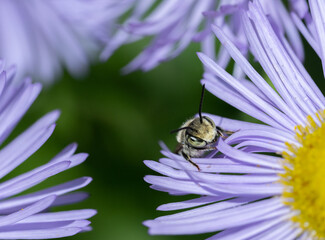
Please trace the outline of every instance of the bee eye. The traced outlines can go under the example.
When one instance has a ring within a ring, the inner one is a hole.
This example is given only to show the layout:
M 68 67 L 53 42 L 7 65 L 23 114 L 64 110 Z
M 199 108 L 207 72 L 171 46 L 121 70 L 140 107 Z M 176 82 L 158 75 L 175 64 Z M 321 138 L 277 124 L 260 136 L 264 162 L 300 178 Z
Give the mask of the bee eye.
M 188 139 L 188 143 L 194 147 L 203 147 L 207 144 L 206 143 L 204 140 L 191 136 Z

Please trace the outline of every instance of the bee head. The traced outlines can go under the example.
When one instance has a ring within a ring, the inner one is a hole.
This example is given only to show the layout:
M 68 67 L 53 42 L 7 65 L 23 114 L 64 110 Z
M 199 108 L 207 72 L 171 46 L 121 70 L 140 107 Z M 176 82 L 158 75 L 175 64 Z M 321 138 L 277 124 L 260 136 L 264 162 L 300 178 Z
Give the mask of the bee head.
M 217 136 L 217 132 L 215 123 L 209 118 L 203 115 L 202 119 L 198 118 L 194 118 L 192 122 L 189 124 L 187 129 L 186 130 L 186 134 L 188 142 L 189 143 L 194 146 L 197 145 L 201 145 L 200 143 L 201 141 L 206 142 L 206 144 L 212 143 L 215 142 Z

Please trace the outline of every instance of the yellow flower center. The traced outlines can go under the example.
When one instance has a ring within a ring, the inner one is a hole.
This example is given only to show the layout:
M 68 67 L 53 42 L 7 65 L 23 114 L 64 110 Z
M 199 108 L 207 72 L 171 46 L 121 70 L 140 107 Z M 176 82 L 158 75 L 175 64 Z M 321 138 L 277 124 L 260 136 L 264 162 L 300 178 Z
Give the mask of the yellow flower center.
M 286 143 L 287 151 L 283 152 L 285 174 L 281 174 L 281 181 L 285 187 L 283 195 L 284 202 L 288 205 L 297 213 L 291 220 L 297 222 L 303 230 L 308 231 L 310 235 L 315 239 L 325 238 L 325 126 L 324 122 L 325 116 L 325 111 L 321 111 L 316 114 L 316 121 L 310 116 L 307 117 L 307 126 L 297 126 L 295 130 L 296 134 L 296 139 L 301 145 Z

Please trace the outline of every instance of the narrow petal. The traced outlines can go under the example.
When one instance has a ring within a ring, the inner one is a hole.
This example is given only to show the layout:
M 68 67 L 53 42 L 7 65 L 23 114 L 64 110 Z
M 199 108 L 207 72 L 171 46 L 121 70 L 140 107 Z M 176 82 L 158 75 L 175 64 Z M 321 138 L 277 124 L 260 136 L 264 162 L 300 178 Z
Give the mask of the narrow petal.
M 221 196 L 217 197 L 213 196 L 205 196 L 197 198 L 180 202 L 171 203 L 160 205 L 157 209 L 157 210 L 162 211 L 168 211 L 177 210 L 195 207 L 211 203 L 220 201 L 225 200 L 225 197 Z
M 200 163 L 200 159 L 193 159 L 199 166 L 200 168 L 203 172 L 222 173 L 255 174 L 277 174 L 282 172 L 283 170 L 274 169 L 261 167 L 261 165 L 247 165 L 241 164 L 237 162 L 237 164 L 230 165 L 228 164 L 217 164 L 218 159 L 212 159 L 217 162 L 214 164 L 205 164 Z M 197 168 L 188 162 L 176 162 L 175 160 L 165 159 L 160 159 L 160 162 L 176 169 L 186 170 L 197 171 Z
M 74 192 L 72 193 L 60 196 L 58 196 L 52 205 L 53 206 L 57 206 L 68 205 L 80 202 L 88 198 L 89 197 L 89 193 L 83 192 Z M 1 209 L 0 211 L 1 213 Z M 25 199 L 26 201 L 26 198 Z
M 237 81 L 229 74 L 224 70 L 222 69 L 209 58 L 203 54 L 202 53 L 198 53 L 198 55 L 200 59 L 203 63 L 206 66 L 215 74 L 220 78 L 240 93 L 253 104 L 262 109 L 271 116 L 281 124 L 290 129 L 294 127 L 293 123 L 277 110 L 275 109 L 256 95 L 251 92 Z
M 77 148 L 77 144 L 75 143 L 73 143 L 71 144 L 66 147 L 51 160 L 52 161 L 58 162 L 68 158 L 74 154 Z
M 208 191 L 204 189 L 204 183 L 203 186 L 199 186 L 192 182 L 179 181 L 179 180 L 172 179 L 165 177 L 147 175 L 144 179 L 147 182 L 154 185 L 154 186 L 158 186 L 163 187 L 170 190 L 187 193 L 204 195 L 215 195 L 217 194 L 213 191 Z
M 59 116 L 59 111 L 53 111 L 37 121 L 37 122 L 33 124 L 30 128 L 20 135 L 14 140 L 2 149 L 0 153 L 0 158 L 4 160 L 0 164 L 2 172 L 5 166 L 12 162 L 16 158 L 24 151 L 32 153 L 38 149 L 42 144 L 38 145 L 36 140 L 41 141 L 41 140 L 46 141 L 46 136 L 52 132 L 48 130 L 54 130 L 49 127 L 56 121 Z M 30 149 L 35 143 L 34 151 L 26 151 L 26 149 Z M 27 159 L 29 155 L 26 155 L 26 158 L 18 158 L 22 161 Z M 44 138 L 38 137 L 44 134 Z M 15 164 L 21 164 L 17 159 L 18 162 Z M 11 169 L 14 165 L 7 170 Z M 18 148 L 21 151 L 17 151 Z M 2 175 L 5 174 L 5 171 Z M 16 147 L 19 146 L 19 148 Z M 1 170 L 0 174 L 1 175 Z
M 232 199 L 228 199 L 224 197 L 223 201 L 207 205 L 207 206 L 200 207 L 182 212 L 164 216 L 156 218 L 155 220 L 161 221 L 178 220 L 182 221 L 182 219 L 193 218 L 205 215 L 206 214 L 217 214 L 222 211 L 236 207 L 249 203 L 249 202 L 258 200 L 258 197 L 240 197 Z
M 218 183 L 239 183 L 243 184 L 248 183 L 270 183 L 279 180 L 279 177 L 275 175 L 266 176 L 236 175 L 229 175 L 211 174 L 207 174 L 203 172 L 192 172 L 191 175 L 196 179 L 201 182 L 209 183 L 213 184 Z M 189 180 L 191 179 L 187 173 L 183 171 L 179 171 L 159 163 L 155 161 L 143 161 L 147 166 L 157 172 L 175 179 L 185 180 Z
M 46 239 L 59 238 L 63 237 L 72 236 L 76 234 L 82 230 L 82 228 L 58 228 L 56 229 L 33 230 L 12 231 L 4 232 L 0 232 L 0 239 Z
M 262 221 L 276 216 L 280 216 L 284 214 L 283 210 L 279 204 L 272 201 L 266 202 L 268 200 L 264 200 L 262 205 L 257 203 L 247 205 L 238 207 L 223 211 L 217 214 L 207 214 L 200 217 L 196 215 L 194 218 L 190 218 L 173 221 L 170 220 L 166 222 L 158 221 L 149 222 L 144 223 L 149 226 L 149 233 L 154 234 L 197 234 L 199 233 L 216 231 L 232 227 L 236 227 L 241 225 L 244 223 L 248 224 L 250 223 Z M 191 227 L 189 229 L 189 223 Z
M 260 223 L 256 223 L 249 225 L 245 225 L 241 227 L 239 227 L 239 230 L 230 228 L 212 237 L 207 239 L 208 240 L 215 240 L 217 239 L 224 240 L 241 239 L 239 238 L 246 239 L 250 239 L 254 236 L 260 233 L 270 229 L 274 230 L 276 225 L 280 223 L 285 223 L 284 220 L 288 220 L 288 216 L 285 216 L 281 217 L 277 217 L 269 220 L 263 221 Z
M 21 209 L 21 210 L 0 218 L 0 227 L 13 224 L 32 215 L 42 211 L 49 207 L 53 202 L 55 200 L 56 196 L 50 196 L 48 197 L 43 199 L 29 206 L 24 209 Z
M 43 222 L 49 222 L 64 221 L 79 220 L 91 218 L 93 216 L 97 213 L 97 211 L 92 209 L 84 209 L 80 210 L 64 211 L 59 212 L 43 213 L 39 213 L 28 217 L 20 221 L 20 223 L 24 223 Z
M 16 183 L 20 181 L 24 181 L 24 180 L 29 178 L 37 173 L 54 165 L 60 162 L 59 160 L 61 160 L 61 162 L 65 161 L 69 161 L 70 162 L 69 169 L 73 167 L 82 163 L 88 156 L 88 154 L 78 153 L 80 154 L 77 154 L 68 158 L 56 158 L 53 162 L 53 160 L 48 163 L 43 165 L 28 172 L 20 175 L 7 181 L 0 184 L 0 191 L 4 188 L 5 188 Z
M 87 177 L 81 177 L 83 178 L 76 179 L 59 185 L 42 190 L 34 193 L 24 195 L 9 199 L 3 200 L 0 203 L 0 212 L 3 212 L 12 211 L 12 209 L 18 209 L 39 200 L 43 198 L 51 195 L 55 195 L 59 196 L 67 193 L 81 188 L 89 184 L 92 180 L 91 178 Z M 67 199 L 66 200 L 64 196 L 61 197 L 63 197 L 62 202 L 73 200 L 74 199 Z M 57 199 L 59 200 L 58 204 L 61 202 L 60 197 Z M 83 193 L 81 197 L 86 197 Z M 80 199 L 77 194 L 78 199 Z M 56 202 L 53 203 L 56 204 Z
M 266 93 L 269 99 L 277 106 L 283 111 L 287 113 L 293 119 L 297 119 L 296 115 L 285 103 L 271 87 L 256 71 L 250 64 L 246 59 L 234 45 L 229 41 L 227 37 L 219 27 L 213 25 L 213 30 L 216 35 L 223 45 L 225 47 L 226 47 L 229 53 L 236 62 L 236 63 L 240 65 L 243 70 L 260 90 Z M 252 35 L 247 35 L 248 39 Z
M 325 10 L 325 5 L 323 1 L 313 0 L 312 0 L 308 3 L 310 3 L 310 8 L 313 19 L 314 20 L 317 32 L 317 35 L 318 39 L 317 39 L 320 49 L 322 56 L 321 58 L 323 66 L 323 71 L 325 75 L 325 65 L 324 61 L 325 57 L 325 47 L 324 43 L 325 39 L 325 19 L 323 14 Z
M 222 139 L 220 139 L 218 145 L 219 152 L 220 151 L 224 153 L 227 153 L 227 157 L 228 156 L 237 160 L 237 161 L 249 163 L 254 165 L 258 165 L 262 167 L 267 167 L 277 169 L 282 169 L 281 163 L 280 162 L 276 163 L 277 162 L 272 163 L 272 162 L 261 161 L 261 159 L 256 157 L 252 154 L 246 153 L 233 148 L 225 143 L 224 142 Z
M 27 179 L 24 179 L 20 181 L 14 183 L 2 189 L 0 193 L 0 199 L 1 199 L 12 196 L 25 190 L 32 187 L 33 186 L 56 174 L 65 170 L 69 168 L 70 162 L 68 161 L 62 161 L 64 162 L 57 163 L 37 173 L 36 173 Z

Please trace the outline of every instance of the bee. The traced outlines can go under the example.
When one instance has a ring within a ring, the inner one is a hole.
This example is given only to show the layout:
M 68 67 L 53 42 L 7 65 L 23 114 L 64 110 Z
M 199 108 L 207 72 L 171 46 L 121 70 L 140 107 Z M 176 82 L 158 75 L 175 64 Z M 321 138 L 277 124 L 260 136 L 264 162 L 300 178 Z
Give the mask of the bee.
M 171 133 L 177 132 L 176 138 L 178 143 L 175 153 L 181 155 L 188 161 L 193 165 L 200 171 L 199 167 L 196 163 L 191 160 L 191 157 L 202 157 L 206 151 L 217 150 L 215 145 L 219 137 L 224 137 L 225 131 L 216 125 L 212 119 L 206 116 L 202 116 L 201 111 L 204 93 L 205 85 L 203 85 L 202 90 L 200 103 L 199 108 L 199 117 L 195 117 L 188 120 L 178 129 L 171 131 Z

